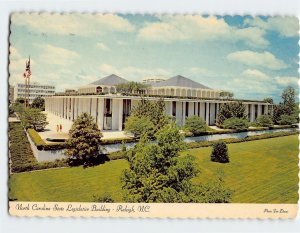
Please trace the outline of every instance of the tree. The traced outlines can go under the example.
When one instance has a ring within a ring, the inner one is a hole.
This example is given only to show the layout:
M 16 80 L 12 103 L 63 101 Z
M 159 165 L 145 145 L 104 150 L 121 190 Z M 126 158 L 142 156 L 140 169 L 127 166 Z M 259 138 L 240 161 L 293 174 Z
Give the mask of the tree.
M 151 135 L 153 135 L 154 132 L 153 131 L 155 127 L 154 126 L 150 119 L 147 117 L 138 117 L 134 115 L 128 117 L 125 124 L 125 132 L 128 133 L 132 133 L 136 138 L 140 138 L 144 132 L 146 132 Z
M 134 149 L 128 152 L 129 169 L 125 170 L 121 178 L 125 201 L 132 202 L 184 202 L 185 199 L 189 199 L 189 188 L 192 185 L 190 179 L 196 176 L 197 170 L 193 163 L 193 157 L 187 156 L 179 159 L 179 151 L 186 147 L 183 141 L 183 137 L 174 123 L 170 123 L 163 128 L 158 134 L 157 139 L 157 144 L 149 143 L 148 135 L 144 135 Z
M 67 157 L 67 160 L 70 166 L 77 166 L 82 165 L 85 167 L 92 166 L 99 163 L 104 162 L 105 156 L 102 152 L 102 148 L 100 144 L 101 142 L 102 134 L 94 120 L 92 116 L 87 113 L 82 113 L 75 121 L 72 126 L 69 132 L 69 138 L 66 143 L 68 148 L 64 152 Z
M 33 101 L 31 105 L 32 108 L 37 108 L 43 110 L 45 110 L 45 101 L 44 99 L 40 97 L 36 97 Z
M 43 131 L 48 124 L 46 114 L 42 113 L 39 109 L 29 108 L 25 108 L 21 114 L 20 118 L 25 128 L 32 128 L 36 130 L 37 131 Z
M 116 86 L 117 92 L 125 94 L 142 94 L 146 92 L 149 88 L 149 86 L 145 84 L 137 82 L 131 81 L 132 82 L 123 83 L 119 84 Z
M 186 123 L 185 124 L 184 129 L 190 132 L 195 135 L 202 133 L 207 131 L 207 125 L 206 123 L 201 117 L 197 116 L 191 116 L 186 119 Z
M 221 91 L 219 95 L 220 98 L 225 99 L 233 99 L 234 95 L 232 92 L 226 91 Z
M 232 117 L 227 119 L 223 122 L 222 127 L 226 129 L 231 129 L 240 131 L 245 130 L 249 127 L 249 123 L 248 120 L 242 118 L 238 118 Z
M 179 130 L 175 123 L 171 122 L 160 130 L 157 135 L 157 143 L 150 143 L 149 139 L 145 133 L 133 149 L 128 152 L 127 157 L 129 164 L 129 168 L 124 171 L 121 177 L 123 194 L 125 202 L 147 202 L 179 203 L 202 202 L 212 202 L 215 200 L 229 202 L 230 198 L 225 198 L 228 194 L 226 190 L 222 186 L 214 187 L 215 194 L 207 185 L 199 186 L 192 184 L 191 179 L 196 176 L 199 172 L 195 166 L 194 157 L 189 155 L 183 156 L 179 156 L 179 151 L 185 148 L 185 144 L 183 141 L 183 137 L 179 132 Z M 216 199 L 216 193 L 219 193 L 221 197 Z
M 273 104 L 274 103 L 273 98 L 269 97 L 267 99 L 266 97 L 263 101 L 267 103 Z
M 283 92 L 281 96 L 282 100 L 278 105 L 274 105 L 273 116 L 273 121 L 278 124 L 280 124 L 282 114 L 283 115 L 285 115 L 292 116 L 297 119 L 298 119 L 299 110 L 299 106 L 296 104 L 295 99 L 295 89 L 291 87 L 287 87 L 287 88 L 283 90 Z
M 131 114 L 126 120 L 125 125 L 125 131 L 135 134 L 135 133 L 132 129 L 136 130 L 137 129 L 141 129 L 140 133 L 136 135 L 139 136 L 144 132 L 148 131 L 148 136 L 153 139 L 154 138 L 157 131 L 165 126 L 169 122 L 169 118 L 165 115 L 165 105 L 163 100 L 161 99 L 157 101 L 151 101 L 144 99 L 143 99 L 136 105 L 138 106 L 133 107 Z M 143 128 L 138 124 L 143 123 L 144 126 L 145 125 L 144 123 L 149 121 L 152 123 L 143 130 Z M 137 119 L 143 119 L 141 120 L 136 121 L 138 120 Z
M 25 98 L 20 97 L 16 99 L 15 102 L 16 103 L 24 104 L 25 102 Z
M 211 161 L 215 162 L 224 163 L 228 163 L 229 161 L 228 149 L 226 143 L 222 141 L 220 141 L 215 143 L 214 142 L 211 156 Z
M 240 118 L 245 119 L 247 118 L 245 109 L 245 105 L 240 101 L 235 101 L 237 102 L 233 102 L 225 103 L 221 104 L 220 107 L 219 112 L 217 116 L 217 125 L 221 126 L 226 119 L 233 118 Z
M 281 119 L 277 122 L 281 125 L 291 125 L 297 123 L 297 120 L 295 116 L 293 115 L 281 115 L 280 118 Z
M 295 89 L 289 86 L 286 88 L 285 88 L 281 96 L 281 97 L 283 101 L 282 105 L 283 104 L 285 108 L 285 114 L 288 115 L 292 115 L 294 113 L 295 99 Z
M 269 127 L 273 126 L 274 123 L 273 122 L 270 116 L 268 115 L 261 115 L 259 116 L 258 116 L 255 122 L 255 125 L 261 127 Z

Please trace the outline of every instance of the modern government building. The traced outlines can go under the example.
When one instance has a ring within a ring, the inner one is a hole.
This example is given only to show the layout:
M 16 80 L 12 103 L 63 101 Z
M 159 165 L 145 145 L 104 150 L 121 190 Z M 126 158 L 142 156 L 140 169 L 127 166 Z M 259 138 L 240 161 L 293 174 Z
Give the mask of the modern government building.
M 230 100 L 219 97 L 221 90 L 215 90 L 189 79 L 179 75 L 165 80 L 160 78 L 143 81 L 151 86 L 143 92 L 143 97 L 136 94 L 126 94 L 118 93 L 116 87 L 118 84 L 127 83 L 127 80 L 113 74 L 96 81 L 85 86 L 79 87 L 77 93 L 62 94 L 45 97 L 45 111 L 71 121 L 75 120 L 81 113 L 86 112 L 93 116 L 101 130 L 123 130 L 125 121 L 130 114 L 132 108 L 137 105 L 141 98 L 147 99 L 151 101 L 156 101 L 163 97 L 166 108 L 166 115 L 174 117 L 179 125 L 185 125 L 185 118 L 195 115 L 202 117 L 210 126 L 216 124 L 216 119 L 220 106 L 220 104 L 237 100 Z M 268 110 L 272 105 L 263 101 L 249 100 L 241 100 L 246 107 L 246 112 L 250 121 L 253 122 L 259 115 L 268 114 Z

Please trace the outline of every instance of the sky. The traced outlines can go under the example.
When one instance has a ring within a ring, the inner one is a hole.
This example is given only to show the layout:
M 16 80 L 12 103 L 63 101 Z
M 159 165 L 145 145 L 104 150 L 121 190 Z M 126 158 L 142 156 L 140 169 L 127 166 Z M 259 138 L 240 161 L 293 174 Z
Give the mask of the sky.
M 31 82 L 55 85 L 57 91 L 78 88 L 113 73 L 131 81 L 141 81 L 145 78 L 152 77 L 159 77 L 168 78 L 178 75 L 184 76 L 214 89 L 232 91 L 237 98 L 260 100 L 271 96 L 276 102 L 280 101 L 280 96 L 284 88 L 291 86 L 298 90 L 298 55 L 299 51 L 298 40 L 299 20 L 294 17 L 209 16 L 205 15 L 137 15 L 102 14 L 82 14 L 16 13 L 11 15 L 9 69 L 10 74 L 9 81 L 11 85 L 24 81 L 22 75 L 24 71 L 26 58 L 31 57 Z

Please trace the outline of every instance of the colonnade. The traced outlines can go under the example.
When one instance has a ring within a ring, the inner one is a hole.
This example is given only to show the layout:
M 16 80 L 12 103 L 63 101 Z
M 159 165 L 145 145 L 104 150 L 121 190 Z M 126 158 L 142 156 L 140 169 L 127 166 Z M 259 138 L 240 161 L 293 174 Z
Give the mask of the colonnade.
M 90 96 L 52 96 L 45 99 L 45 111 L 56 115 L 62 118 L 74 121 L 78 116 L 84 112 L 86 112 L 93 116 L 101 131 L 102 130 L 117 130 L 122 131 L 126 117 L 129 116 L 128 109 L 130 109 L 138 103 L 139 99 L 132 97 L 126 97 L 122 98 L 118 97 Z M 208 125 L 214 125 L 220 108 L 220 104 L 224 103 L 224 101 L 187 100 L 173 99 L 175 100 L 170 99 L 165 99 L 166 109 L 166 115 L 174 117 L 178 125 L 184 125 L 186 118 L 194 115 L 199 116 L 205 120 Z M 266 103 L 256 102 L 250 103 L 244 102 L 246 113 L 250 122 L 253 122 L 259 115 L 268 114 L 269 105 Z M 156 99 L 152 99 L 151 101 L 156 101 Z

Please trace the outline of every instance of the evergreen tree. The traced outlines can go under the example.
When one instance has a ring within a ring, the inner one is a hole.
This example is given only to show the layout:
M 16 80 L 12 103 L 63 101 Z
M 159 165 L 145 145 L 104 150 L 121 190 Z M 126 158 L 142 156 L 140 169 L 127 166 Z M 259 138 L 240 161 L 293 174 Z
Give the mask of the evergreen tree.
M 225 120 L 231 118 L 240 118 L 245 119 L 247 118 L 245 109 L 245 105 L 240 101 L 235 101 L 237 102 L 222 103 L 220 106 L 219 112 L 217 116 L 217 125 L 222 125 Z
M 94 120 L 92 116 L 87 113 L 83 113 L 76 119 L 71 128 L 69 132 L 69 138 L 67 141 L 67 148 L 65 151 L 69 165 L 74 166 L 83 165 L 84 167 L 91 166 L 101 163 L 105 160 L 105 156 L 102 152 L 102 147 L 100 146 L 102 134 Z
M 150 101 L 143 98 L 132 110 L 131 115 L 127 119 L 125 123 L 125 131 L 132 133 L 138 137 L 144 132 L 148 132 L 148 136 L 152 139 L 155 138 L 155 135 L 158 130 L 164 127 L 169 121 L 168 117 L 165 114 L 165 105 L 163 99 L 156 101 Z M 147 127 L 141 127 L 141 125 L 145 125 L 148 123 Z
M 37 108 L 43 110 L 45 110 L 45 101 L 44 99 L 40 97 L 36 97 L 33 101 L 31 105 L 32 108 Z

